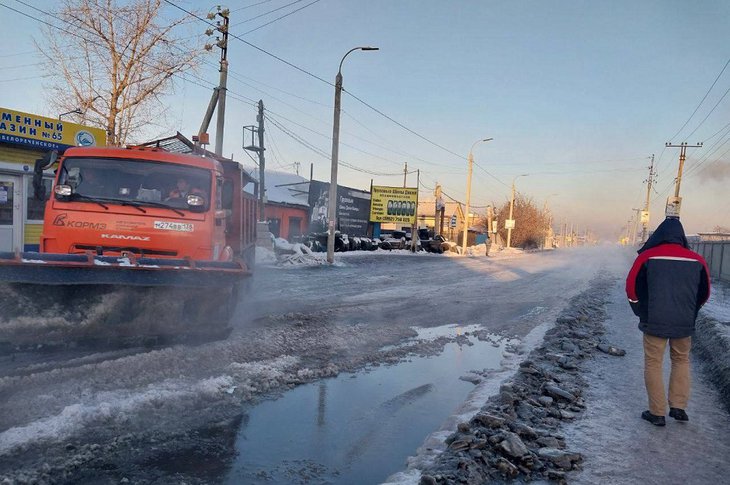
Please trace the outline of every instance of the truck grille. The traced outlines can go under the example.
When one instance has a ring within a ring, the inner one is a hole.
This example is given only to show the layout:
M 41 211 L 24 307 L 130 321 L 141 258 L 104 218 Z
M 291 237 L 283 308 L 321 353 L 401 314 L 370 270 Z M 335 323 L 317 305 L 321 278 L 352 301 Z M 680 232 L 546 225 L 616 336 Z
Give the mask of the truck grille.
M 74 245 L 74 249 L 79 252 L 92 251 L 98 254 L 107 255 L 110 253 L 116 253 L 120 254 L 125 253 L 132 253 L 140 257 L 151 256 L 164 256 L 173 257 L 178 255 L 178 251 L 159 250 L 125 246 L 104 246 L 82 245 Z

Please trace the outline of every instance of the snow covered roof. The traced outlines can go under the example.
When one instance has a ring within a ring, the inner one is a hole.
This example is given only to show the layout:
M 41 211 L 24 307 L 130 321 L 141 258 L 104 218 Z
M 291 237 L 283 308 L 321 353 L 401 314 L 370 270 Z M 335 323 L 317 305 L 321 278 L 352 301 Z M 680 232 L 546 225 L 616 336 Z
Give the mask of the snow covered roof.
M 433 216 L 435 213 L 435 200 L 431 199 L 432 200 L 419 200 L 418 207 L 418 211 L 419 215 Z M 455 202 L 446 200 L 444 204 L 445 208 L 444 214 L 449 218 L 453 215 L 457 215 L 458 218 L 461 218 L 460 212 L 456 207 L 460 205 Z
M 265 175 L 266 197 L 268 202 L 288 204 L 309 207 L 309 179 L 295 174 L 281 171 L 271 170 L 266 170 Z M 258 168 L 253 168 L 247 167 L 246 170 L 257 182 L 259 178 Z

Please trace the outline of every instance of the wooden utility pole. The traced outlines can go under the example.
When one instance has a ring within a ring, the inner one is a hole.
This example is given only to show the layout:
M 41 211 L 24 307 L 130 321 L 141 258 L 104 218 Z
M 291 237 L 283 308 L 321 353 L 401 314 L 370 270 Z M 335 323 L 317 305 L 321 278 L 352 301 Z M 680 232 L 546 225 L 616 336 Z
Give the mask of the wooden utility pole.
M 403 188 L 406 188 L 407 186 L 407 177 L 408 171 L 407 162 L 405 162 L 404 167 L 404 173 Z
M 686 141 L 678 145 L 675 145 L 668 142 L 664 147 L 679 147 L 680 151 L 678 173 L 675 183 L 675 191 L 674 196 L 667 199 L 667 207 L 665 210 L 665 215 L 670 216 L 670 215 L 678 217 L 681 206 L 681 197 L 679 196 L 683 169 L 686 157 L 686 148 L 691 147 L 698 148 L 703 146 L 701 142 L 695 145 L 688 145 Z
M 686 149 L 689 147 L 693 147 L 698 148 L 703 146 L 701 142 L 695 145 L 688 145 L 686 141 L 678 145 L 675 145 L 668 142 L 664 145 L 667 147 L 680 147 L 680 152 L 678 174 L 675 183 L 675 197 L 679 197 L 681 181 L 683 171 L 683 167 L 686 159 Z
M 643 244 L 646 240 L 647 233 L 649 221 L 650 205 L 650 199 L 652 186 L 654 179 L 654 154 L 652 154 L 651 159 L 651 163 L 649 169 L 649 176 L 647 180 L 647 192 L 644 210 L 646 214 L 645 220 L 642 224 L 642 230 L 641 243 Z

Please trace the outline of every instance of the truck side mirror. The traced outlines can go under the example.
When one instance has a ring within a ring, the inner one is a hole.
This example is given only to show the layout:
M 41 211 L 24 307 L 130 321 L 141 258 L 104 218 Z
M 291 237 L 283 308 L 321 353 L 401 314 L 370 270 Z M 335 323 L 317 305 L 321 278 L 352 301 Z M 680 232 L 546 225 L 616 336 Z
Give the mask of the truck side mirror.
M 43 182 L 43 171 L 49 168 L 56 163 L 58 155 L 58 151 L 54 150 L 47 153 L 42 158 L 35 160 L 33 180 L 32 182 L 34 190 L 34 197 L 40 201 L 45 201 L 47 196 Z

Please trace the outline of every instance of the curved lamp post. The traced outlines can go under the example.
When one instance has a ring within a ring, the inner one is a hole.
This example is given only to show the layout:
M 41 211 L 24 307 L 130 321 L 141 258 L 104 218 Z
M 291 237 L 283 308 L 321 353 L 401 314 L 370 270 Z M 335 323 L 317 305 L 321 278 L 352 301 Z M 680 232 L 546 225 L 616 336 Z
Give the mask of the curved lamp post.
M 521 174 L 514 177 L 512 183 L 512 188 L 510 206 L 509 220 L 513 220 L 513 210 L 515 194 L 515 182 L 517 178 L 527 176 L 530 174 Z M 512 227 L 508 228 L 507 244 L 507 248 L 511 248 L 511 239 Z
M 336 78 L 335 87 L 334 115 L 332 145 L 331 172 L 331 177 L 329 190 L 328 213 L 328 229 L 327 252 L 327 260 L 329 264 L 334 262 L 335 235 L 337 211 L 337 179 L 340 111 L 342 84 L 342 78 L 341 69 L 344 61 L 347 56 L 354 51 L 358 50 L 367 51 L 376 51 L 380 49 L 376 47 L 360 46 L 351 49 L 342 57 Z
M 465 211 L 464 218 L 465 216 L 462 240 L 462 254 L 466 255 L 467 240 L 469 223 L 469 210 L 471 190 L 471 182 L 473 166 L 473 149 L 478 143 L 491 141 L 493 138 L 479 139 L 472 145 L 468 154 L 468 171 L 466 195 Z

